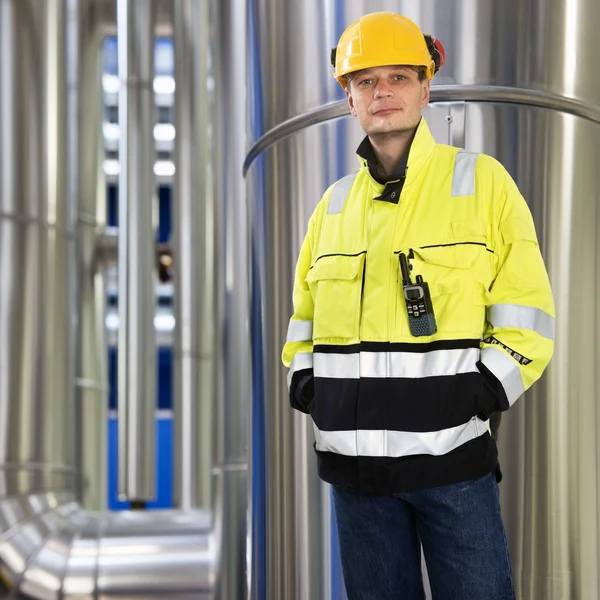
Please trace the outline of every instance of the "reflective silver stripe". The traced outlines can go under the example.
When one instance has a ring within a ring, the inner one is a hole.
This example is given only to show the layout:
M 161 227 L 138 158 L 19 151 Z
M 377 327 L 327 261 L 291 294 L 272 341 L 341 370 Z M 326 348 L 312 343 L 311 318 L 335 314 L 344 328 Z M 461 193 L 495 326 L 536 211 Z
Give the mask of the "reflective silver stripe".
M 313 321 L 290 320 L 287 335 L 286 342 L 293 342 L 312 341 Z
M 358 172 L 354 172 L 347 175 L 338 181 L 337 181 L 332 190 L 330 196 L 328 208 L 328 214 L 340 214 L 342 211 L 351 188 L 357 173 Z
M 320 431 L 313 422 L 316 442 L 316 449 L 320 451 L 327 451 L 349 456 L 376 457 L 399 457 L 423 454 L 437 456 L 447 454 L 462 445 L 486 433 L 489 425 L 488 421 L 480 421 L 477 417 L 473 417 L 469 422 L 452 428 L 430 432 L 413 432 L 382 430 L 334 431 Z
M 341 379 L 358 379 L 360 376 L 360 366 L 361 358 L 360 353 L 346 354 L 330 354 L 316 353 L 314 356 L 314 377 L 325 377 Z
M 316 353 L 314 357 L 314 377 L 353 379 L 361 377 L 380 378 L 419 378 L 437 376 L 450 376 L 460 373 L 477 372 L 476 363 L 479 359 L 480 351 L 477 347 L 466 349 L 438 350 L 424 353 L 410 352 L 363 352 L 351 354 L 328 354 Z
M 540 335 L 554 341 L 555 319 L 551 315 L 538 308 L 520 305 L 510 304 L 497 304 L 488 307 L 488 320 L 494 328 L 506 327 L 519 328 L 534 331 Z
M 475 192 L 475 165 L 479 154 L 463 151 L 459 151 L 456 155 L 453 175 L 452 188 L 452 197 L 473 195 Z
M 307 352 L 305 353 L 297 353 L 294 357 L 291 363 L 288 374 L 287 378 L 288 390 L 290 389 L 292 378 L 295 372 L 307 369 L 313 369 L 313 356 L 312 352 Z
M 495 346 L 485 347 L 481 352 L 481 361 L 498 379 L 501 383 L 505 391 L 510 406 L 524 393 L 525 389 L 520 370 L 519 365 L 516 361 Z

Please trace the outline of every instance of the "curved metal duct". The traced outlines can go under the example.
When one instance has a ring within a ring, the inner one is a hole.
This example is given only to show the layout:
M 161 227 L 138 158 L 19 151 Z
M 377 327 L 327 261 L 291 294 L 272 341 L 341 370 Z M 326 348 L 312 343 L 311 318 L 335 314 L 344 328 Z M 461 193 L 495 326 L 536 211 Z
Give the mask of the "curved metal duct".
M 0 554 L 2 579 L 16 598 L 92 600 L 99 598 L 173 598 L 179 600 L 212 600 L 214 560 L 210 513 L 195 511 L 159 511 L 154 514 L 126 512 L 101 515 L 82 510 L 70 494 L 63 492 L 36 493 L 31 489 L 22 495 L 6 496 L 0 500 Z
M 347 118 L 331 121 L 346 112 L 332 101 L 339 97 L 326 59 L 344 27 L 367 11 L 390 10 L 407 15 L 443 41 L 448 58 L 427 116 L 437 140 L 497 156 L 513 174 L 532 210 L 556 295 L 557 312 L 556 355 L 545 376 L 504 419 L 500 431 L 500 454 L 505 477 L 501 490 L 517 589 L 522 599 L 598 598 L 600 521 L 597 510 L 600 457 L 596 441 L 599 419 L 597 374 L 598 278 L 596 241 L 600 226 L 597 208 L 598 170 L 593 161 L 600 148 L 600 79 L 593 73 L 598 52 L 594 41 L 600 18 L 593 2 L 458 0 L 444 3 L 396 1 L 323 3 L 316 0 L 294 4 L 257 0 L 251 3 L 250 45 L 250 127 L 254 146 L 246 161 L 253 248 L 252 298 L 254 402 L 252 454 L 261 470 L 253 482 L 253 528 L 252 597 L 340 598 L 334 572 L 330 583 L 325 580 L 327 560 L 336 561 L 320 532 L 335 535 L 323 519 L 330 509 L 327 491 L 322 502 L 310 450 L 312 436 L 303 417 L 293 415 L 288 406 L 285 373 L 278 360 L 291 312 L 291 293 L 295 262 L 309 216 L 328 184 L 355 167 L 354 153 L 362 134 Z M 269 499 L 262 513 L 262 499 Z
M 216 546 L 211 512 L 198 510 L 103 514 L 86 510 L 78 503 L 81 495 L 92 508 L 102 508 L 105 501 L 103 486 L 77 479 L 79 468 L 91 479 L 102 473 L 102 428 L 106 420 L 106 385 L 100 346 L 91 348 L 101 331 L 102 281 L 91 274 L 97 238 L 102 229 L 102 180 L 98 180 L 100 149 L 100 73 L 98 20 L 93 0 L 3 0 L 0 4 L 0 288 L 0 578 L 11 591 L 11 597 L 44 599 L 156 598 L 213 599 Z M 84 306 L 79 314 L 84 336 L 75 352 L 78 302 Z

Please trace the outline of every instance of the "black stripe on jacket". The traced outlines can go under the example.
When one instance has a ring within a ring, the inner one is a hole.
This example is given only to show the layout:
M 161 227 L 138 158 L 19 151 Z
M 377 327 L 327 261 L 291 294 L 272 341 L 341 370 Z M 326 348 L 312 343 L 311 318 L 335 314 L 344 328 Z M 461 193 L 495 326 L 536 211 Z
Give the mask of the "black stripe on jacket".
M 378 457 L 350 457 L 330 452 L 316 451 L 320 478 L 333 485 L 365 494 L 391 495 L 466 481 L 481 477 L 495 470 L 497 482 L 502 478 L 498 464 L 496 445 L 490 436 L 486 434 L 468 442 L 451 452 L 442 456 L 419 455 L 398 458 Z

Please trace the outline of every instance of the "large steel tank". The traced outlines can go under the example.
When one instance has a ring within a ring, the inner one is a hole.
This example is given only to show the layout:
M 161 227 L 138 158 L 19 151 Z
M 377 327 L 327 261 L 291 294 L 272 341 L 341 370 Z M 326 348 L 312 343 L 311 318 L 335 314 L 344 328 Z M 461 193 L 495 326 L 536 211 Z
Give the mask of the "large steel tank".
M 308 0 L 301 3 L 255 0 L 250 3 L 249 82 L 251 148 L 246 163 L 252 234 L 253 438 L 253 488 L 253 598 L 328 598 L 340 596 L 328 489 L 317 480 L 308 418 L 293 414 L 288 403 L 285 370 L 279 361 L 292 309 L 291 294 L 295 264 L 309 216 L 328 185 L 356 167 L 355 150 L 363 134 L 349 116 L 331 74 L 328 55 L 346 25 L 368 11 L 391 10 L 406 15 L 444 42 L 448 63 L 433 82 L 432 102 L 425 115 L 437 140 L 497 157 L 515 178 L 532 211 L 556 297 L 557 319 L 555 356 L 545 375 L 502 420 L 499 444 L 504 477 L 501 494 L 519 598 L 531 600 L 596 599 L 600 593 L 598 580 L 600 529 L 598 513 L 599 453 L 596 439 L 600 415 L 598 408 L 598 235 L 599 231 L 597 154 L 600 149 L 600 78 L 594 70 L 600 55 L 595 39 L 600 23 L 600 14 L 591 0 L 513 0 L 387 1 L 353 2 Z

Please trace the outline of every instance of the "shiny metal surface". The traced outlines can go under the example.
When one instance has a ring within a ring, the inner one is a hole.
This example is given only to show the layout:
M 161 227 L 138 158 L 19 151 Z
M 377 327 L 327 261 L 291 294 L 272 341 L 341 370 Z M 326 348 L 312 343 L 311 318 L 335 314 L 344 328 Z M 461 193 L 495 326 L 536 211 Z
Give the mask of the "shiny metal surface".
M 547 108 L 582 117 L 596 123 L 600 123 L 600 108 L 575 99 L 567 98 L 550 92 L 498 86 L 458 85 L 434 85 L 431 91 L 431 103 L 448 102 L 465 102 L 469 101 L 480 102 L 507 103 Z M 244 160 L 244 175 L 257 156 L 276 142 L 302 129 L 340 117 L 349 115 L 347 100 L 340 100 L 313 109 L 284 121 L 271 129 L 253 144 Z
M 211 96 L 211 137 L 213 156 L 210 167 L 213 185 L 216 250 L 214 259 L 217 296 L 214 315 L 218 329 L 216 349 L 215 441 L 214 486 L 215 535 L 219 544 L 217 554 L 220 558 L 217 570 L 215 596 L 224 600 L 236 600 L 247 597 L 246 563 L 247 559 L 247 524 L 248 402 L 252 387 L 248 333 L 248 254 L 247 213 L 242 166 L 247 146 L 245 134 L 247 107 L 244 97 L 244 82 L 246 70 L 246 38 L 247 22 L 246 3 L 241 0 L 212 0 L 210 4 L 211 42 L 209 81 L 214 90 Z
M 71 441 L 62 434 L 72 423 L 73 340 L 73 283 L 66 275 L 74 256 L 73 209 L 67 198 L 66 127 L 66 101 L 67 93 L 65 72 L 57 67 L 65 58 L 65 4 L 56 1 L 31 17 L 31 2 L 3 2 L 0 6 L 0 78 L 3 88 L 0 101 L 0 314 L 0 464 L 47 463 L 73 471 L 74 454 Z M 37 470 L 32 477 L 43 483 L 44 471 Z M 30 47 L 32 52 L 19 52 L 20 47 Z M 54 361 L 67 366 L 56 370 Z
M 250 6 L 249 72 L 251 152 L 246 158 L 248 194 L 252 232 L 253 418 L 258 435 L 252 439 L 253 501 L 252 597 L 337 597 L 333 582 L 326 595 L 314 595 L 324 576 L 301 557 L 317 557 L 316 564 L 323 564 L 329 549 L 311 533 L 320 527 L 324 503 L 312 504 L 318 485 L 309 448 L 313 438 L 303 417 L 293 417 L 288 406 L 284 369 L 278 363 L 291 309 L 291 290 L 295 262 L 310 214 L 329 183 L 357 167 L 354 153 L 362 134 L 349 118 L 314 122 L 341 116 L 345 111 L 329 69 L 328 55 L 344 27 L 362 14 L 377 10 L 392 10 L 407 15 L 443 41 L 448 62 L 435 81 L 434 102 L 427 112 L 436 139 L 478 151 L 484 151 L 500 159 L 514 176 L 531 207 L 556 295 L 557 317 L 556 355 L 544 378 L 504 417 L 500 433 L 501 461 L 505 474 L 501 492 L 519 599 L 527 600 L 597 599 L 600 526 L 597 511 L 598 445 L 596 332 L 598 279 L 596 264 L 599 220 L 595 199 L 599 181 L 593 158 L 600 148 L 597 107 L 600 103 L 600 79 L 593 70 L 598 52 L 594 41 L 600 17 L 590 0 L 509 2 L 456 0 L 450 1 L 304 2 L 291 7 L 285 2 L 255 0 Z
M 119 160 L 121 167 L 119 179 L 119 310 L 118 375 L 119 420 L 118 424 L 119 472 L 119 495 L 125 499 L 141 501 L 154 499 L 155 493 L 154 470 L 155 452 L 154 414 L 156 403 L 156 351 L 154 334 L 155 288 L 153 208 L 154 193 L 153 156 L 154 99 L 152 85 L 154 73 L 154 0 L 117 0 L 118 54 L 120 86 L 119 93 L 119 124 L 121 133 L 119 143 Z
M 161 511 L 153 514 L 129 512 L 114 514 L 105 523 L 99 545 L 97 593 L 99 598 L 119 596 L 128 597 L 133 592 L 139 597 L 170 597 L 177 598 L 182 594 L 192 597 L 206 598 L 212 589 L 214 546 L 210 528 L 211 520 L 210 513 L 194 511 Z
M 27 494 L 0 498 L 0 576 L 13 592 L 11 597 L 47 600 L 95 598 L 115 598 L 130 599 L 143 598 L 212 599 L 214 583 L 214 540 L 211 530 L 211 516 L 209 512 L 193 511 L 125 512 L 100 514 L 82 510 L 68 492 L 32 492 Z
M 91 508 L 105 503 L 106 494 L 99 471 L 105 471 L 102 429 L 105 425 L 103 286 L 100 275 L 95 275 L 97 238 L 103 228 L 105 188 L 99 162 L 102 156 L 99 45 L 97 6 L 93 0 L 1 1 L 0 6 L 0 303 L 0 577 L 10 590 L 10 598 L 70 599 L 74 600 L 172 598 L 180 600 L 213 598 L 215 563 L 211 513 L 204 511 L 171 511 L 109 514 L 84 510 L 79 497 Z M 94 479 L 81 489 L 74 477 L 78 469 Z M 81 327 L 75 352 L 75 329 Z
M 174 215 L 173 250 L 175 270 L 174 289 L 175 338 L 174 343 L 174 415 L 176 448 L 175 471 L 175 502 L 180 508 L 209 507 L 212 503 L 212 468 L 214 464 L 214 407 L 216 403 L 216 369 L 219 356 L 216 351 L 216 329 L 218 322 L 214 317 L 216 302 L 216 273 L 218 259 L 215 236 L 214 195 L 210 181 L 209 98 L 208 82 L 209 52 L 209 3 L 198 0 L 185 0 L 174 4 L 174 26 L 176 98 L 175 113 L 176 145 L 176 172 L 174 184 Z
M 598 577 L 600 529 L 598 487 L 600 455 L 596 441 L 599 416 L 597 406 L 599 384 L 597 352 L 598 302 L 598 237 L 600 221 L 596 199 L 600 179 L 594 157 L 600 147 L 600 127 L 570 115 L 536 109 L 513 111 L 511 118 L 517 129 L 514 149 L 503 149 L 503 160 L 513 162 L 513 171 L 531 206 L 541 237 L 556 295 L 557 313 L 556 351 L 547 377 L 532 389 L 504 419 L 500 432 L 501 463 L 504 469 L 503 506 L 518 585 L 523 598 L 578 598 L 592 600 L 600 594 Z M 491 127 L 507 121 L 506 109 L 481 114 L 482 108 L 469 107 L 477 121 L 484 119 Z M 468 141 L 475 149 L 478 143 L 473 139 Z
M 85 509 L 104 510 L 107 505 L 107 436 L 108 376 L 106 331 L 104 320 L 106 291 L 101 243 L 106 238 L 106 185 L 102 168 L 103 158 L 101 132 L 103 113 L 101 88 L 102 56 L 102 31 L 94 12 L 93 0 L 69 0 L 68 35 L 69 45 L 69 120 L 70 142 L 69 148 L 70 182 L 78 212 L 78 249 L 79 263 L 72 271 L 80 273 L 77 278 L 79 307 L 77 332 L 76 423 L 78 494 Z M 115 237 L 115 258 L 118 253 Z
M 116 0 L 92 0 L 95 6 L 96 18 L 101 25 L 104 33 L 108 36 L 113 36 L 117 35 L 117 13 Z M 158 37 L 171 37 L 173 34 L 173 16 L 172 12 L 175 4 L 174 0 L 155 0 L 155 35 Z

